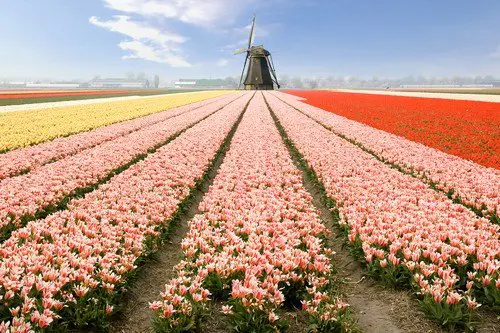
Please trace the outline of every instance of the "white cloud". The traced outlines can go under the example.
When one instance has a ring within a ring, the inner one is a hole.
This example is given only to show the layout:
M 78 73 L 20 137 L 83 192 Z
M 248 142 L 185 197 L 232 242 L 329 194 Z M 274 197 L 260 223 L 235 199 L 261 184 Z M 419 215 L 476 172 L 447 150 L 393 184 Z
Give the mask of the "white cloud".
M 159 21 L 177 21 L 207 29 L 213 32 L 231 32 L 236 39 L 241 39 L 240 41 L 222 48 L 222 50 L 233 52 L 237 48 L 246 47 L 249 25 L 242 28 L 233 28 L 232 26 L 239 15 L 250 5 L 258 6 L 274 0 L 134 0 L 102 0 L 107 7 L 126 15 L 117 15 L 108 21 L 103 21 L 94 16 L 90 17 L 89 22 L 99 27 L 128 36 L 132 38 L 119 44 L 120 48 L 131 53 L 122 58 L 125 59 L 141 59 L 169 64 L 174 67 L 184 67 L 191 66 L 181 53 L 181 46 L 189 39 L 174 32 L 168 32 L 156 27 Z M 262 27 L 257 25 L 256 36 L 260 37 L 267 36 L 268 32 Z
M 219 59 L 216 63 L 217 66 L 219 67 L 223 67 L 227 66 L 229 62 L 228 59 L 222 58 L 223 59 Z
M 156 28 L 148 26 L 139 22 L 131 21 L 129 16 L 115 15 L 113 20 L 101 21 L 95 16 L 90 17 L 89 22 L 97 26 L 108 29 L 108 30 L 126 35 L 136 40 L 146 39 L 160 43 L 174 42 L 175 43 L 184 43 L 188 38 L 173 33 L 162 31 Z
M 233 23 L 238 14 L 249 4 L 257 0 L 104 0 L 108 7 L 123 12 L 137 14 L 145 16 L 155 16 L 175 19 L 187 23 L 202 26 L 223 26 Z
M 126 51 L 131 51 L 131 53 L 122 57 L 124 59 L 142 59 L 156 62 L 169 64 L 173 67 L 191 67 L 191 64 L 189 63 L 181 56 L 173 54 L 167 50 L 158 49 L 144 43 L 140 41 L 135 40 L 118 43 L 120 48 Z
M 163 31 L 159 29 L 140 22 L 133 21 L 127 16 L 120 15 L 114 16 L 112 20 L 102 21 L 98 18 L 94 16 L 90 17 L 89 22 L 99 27 L 128 36 L 133 40 L 122 42 L 118 45 L 121 49 L 132 52 L 122 57 L 124 59 L 141 59 L 169 64 L 173 67 L 190 67 L 191 65 L 183 57 L 179 52 L 179 45 L 187 41 L 187 38 L 174 33 Z
M 258 21 L 256 21 L 255 36 L 256 37 L 267 37 L 269 34 L 269 32 L 265 26 L 264 28 L 261 24 L 260 26 Z M 249 24 L 243 27 L 239 27 L 233 28 L 233 30 L 236 34 L 248 36 L 251 28 L 251 24 Z
M 237 49 L 244 47 L 246 47 L 248 43 L 248 39 L 242 39 L 238 41 L 238 42 L 226 45 L 221 48 L 220 51 L 226 52 L 228 51 L 233 52 Z

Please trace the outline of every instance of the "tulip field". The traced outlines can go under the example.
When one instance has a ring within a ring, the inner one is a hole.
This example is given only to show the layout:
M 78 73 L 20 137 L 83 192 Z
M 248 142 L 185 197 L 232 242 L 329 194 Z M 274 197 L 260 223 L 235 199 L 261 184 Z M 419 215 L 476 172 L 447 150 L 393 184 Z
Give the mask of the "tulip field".
M 463 100 L 454 100 L 435 98 L 418 98 L 403 96 L 391 96 L 372 94 L 362 94 L 327 91 L 290 91 L 290 93 L 307 99 L 307 103 L 345 117 L 425 145 L 488 167 L 500 168 L 500 115 L 498 103 Z
M 27 89 L 17 90 L 0 90 L 0 108 L 3 106 L 10 106 L 31 104 L 40 103 L 48 103 L 53 102 L 83 100 L 111 98 L 129 96 L 147 96 L 162 95 L 181 92 L 181 90 L 149 89 L 138 89 L 134 90 L 128 89 L 119 89 L 115 90 L 107 89 L 84 90 L 79 88 L 80 89 L 60 90 L 48 90 L 44 89 L 40 90 L 31 90 Z
M 0 332 L 110 331 L 115 332 L 328 332 L 393 331 L 386 327 L 379 330 L 359 319 L 365 309 L 353 304 L 345 286 L 368 279 L 392 292 L 404 290 L 417 315 L 412 320 L 429 323 L 430 331 L 495 331 L 500 325 L 498 314 L 500 307 L 500 184 L 498 132 L 500 107 L 484 103 L 467 103 L 467 108 L 477 108 L 477 114 L 419 98 L 387 102 L 388 110 L 362 94 L 349 94 L 309 91 L 210 91 L 106 103 L 0 113 Z M 181 256 L 159 276 L 152 276 L 145 264 L 161 252 L 167 255 L 176 246 Z M 141 281 L 155 293 L 145 304 L 134 304 L 128 294 Z M 151 319 L 115 329 L 127 306 Z M 358 282 L 349 281 L 339 256 L 350 257 L 363 276 Z M 389 117 L 396 104 L 407 102 L 407 107 L 396 120 Z M 433 124 L 424 120 L 432 111 L 416 112 L 417 107 L 435 107 Z M 172 233 L 182 238 L 177 244 L 170 242 Z M 440 125 L 446 137 L 437 139 Z M 480 132 L 476 127 L 485 125 L 488 131 Z M 209 321 L 220 321 L 216 330 Z M 160 287 L 147 280 L 161 280 Z M 405 327 L 398 331 L 419 332 Z M 343 245 L 334 249 L 335 241 Z
M 152 114 L 163 110 L 221 95 L 227 92 L 212 91 L 178 95 L 174 94 L 164 98 L 151 98 L 138 100 L 113 102 L 101 104 L 90 105 L 84 108 L 80 106 L 58 107 L 36 110 L 0 113 L 0 152 L 38 144 L 50 140 L 93 129 L 118 122 Z
M 34 97 L 43 98 L 49 97 L 70 96 L 84 96 L 103 95 L 127 94 L 130 91 L 124 90 L 60 90 L 55 90 L 51 91 L 43 90 L 8 90 L 6 91 L 0 91 L 0 100 L 9 99 L 15 99 L 36 98 Z M 135 91 L 140 93 L 140 90 Z

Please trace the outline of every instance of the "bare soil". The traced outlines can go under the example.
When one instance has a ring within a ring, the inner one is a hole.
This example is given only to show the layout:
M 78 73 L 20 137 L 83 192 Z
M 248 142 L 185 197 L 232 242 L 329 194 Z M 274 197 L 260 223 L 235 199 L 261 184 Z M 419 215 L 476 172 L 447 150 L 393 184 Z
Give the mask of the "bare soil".
M 322 195 L 306 171 L 303 175 L 305 187 L 313 197 L 313 202 L 317 209 L 324 224 L 333 232 L 326 245 L 335 250 L 334 263 L 339 279 L 344 282 L 340 284 L 341 291 L 351 306 L 359 327 L 366 332 L 380 333 L 387 332 L 419 332 L 443 332 L 440 328 L 420 311 L 417 303 L 407 292 L 386 288 L 364 275 L 363 269 L 356 259 L 350 255 L 349 250 L 344 244 L 344 240 L 339 236 L 335 236 L 337 229 L 336 224 L 331 213 L 323 202 Z M 294 160 L 298 167 L 304 172 L 303 168 Z
M 140 267 L 136 277 L 121 302 L 121 310 L 111 319 L 109 333 L 140 333 L 153 332 L 151 325 L 152 313 L 149 309 L 149 302 L 159 299 L 166 283 L 175 276 L 174 268 L 182 258 L 181 242 L 189 229 L 188 223 L 196 214 L 201 213 L 198 209 L 199 204 L 213 182 L 234 134 L 246 110 L 246 106 L 232 129 L 199 188 L 195 189 L 185 212 L 176 223 L 170 229 L 166 240 L 158 251 Z M 223 315 L 219 310 L 220 304 L 214 302 L 210 309 L 208 318 L 204 326 L 203 332 L 219 333 L 228 331 L 222 319 Z
M 303 183 L 313 198 L 313 203 L 317 209 L 323 222 L 332 232 L 332 236 L 328 240 L 326 245 L 335 250 L 334 263 L 340 283 L 341 292 L 350 305 L 358 327 L 365 332 L 374 333 L 383 333 L 387 332 L 402 333 L 444 332 L 436 323 L 426 317 L 419 309 L 418 301 L 406 290 L 400 290 L 384 286 L 379 282 L 365 276 L 362 266 L 350 255 L 349 250 L 341 236 L 334 236 L 338 231 L 336 221 L 325 203 L 325 198 L 306 168 L 299 161 L 299 157 L 289 146 L 289 150 L 295 165 L 303 172 Z M 225 154 L 221 153 L 216 160 L 200 190 L 196 191 L 186 213 L 171 230 L 167 239 L 159 251 L 143 264 L 121 303 L 121 309 L 111 320 L 109 333 L 144 333 L 153 332 L 151 325 L 151 312 L 148 308 L 148 303 L 159 298 L 165 283 L 175 275 L 173 268 L 182 258 L 181 242 L 189 228 L 188 221 L 199 212 L 197 207 L 212 183 L 223 160 Z M 231 331 L 220 309 L 222 304 L 219 300 L 210 303 L 209 313 L 204 323 L 202 333 L 222 333 Z M 500 316 L 489 308 L 479 312 L 478 332 L 500 332 Z M 299 310 L 287 309 L 281 315 L 288 317 L 290 324 L 289 333 L 300 333 L 307 331 L 307 316 Z
M 136 280 L 131 287 L 122 301 L 123 307 L 119 313 L 112 320 L 109 332 L 138 333 L 149 332 L 153 332 L 150 326 L 150 318 L 151 312 L 148 308 L 148 303 L 160 298 L 159 294 L 164 288 L 165 283 L 171 278 L 173 278 L 175 273 L 173 267 L 180 261 L 182 254 L 180 243 L 188 228 L 186 221 L 182 221 L 171 233 L 166 244 L 149 260 L 142 266 Z
M 361 265 L 350 254 L 341 237 L 334 234 L 338 231 L 336 222 L 326 203 L 326 199 L 308 170 L 300 161 L 300 156 L 287 144 L 294 163 L 303 174 L 303 183 L 305 187 L 312 196 L 314 205 L 317 209 L 323 222 L 332 233 L 325 245 L 333 249 L 336 253 L 334 257 L 334 263 L 340 283 L 341 292 L 346 298 L 357 321 L 359 328 L 366 332 L 416 332 L 442 332 L 438 326 L 419 311 L 418 304 L 407 292 L 384 288 L 374 281 L 365 277 Z
M 326 199 L 308 170 L 300 161 L 300 156 L 287 144 L 294 163 L 303 174 L 303 183 L 305 187 L 312 196 L 314 205 L 317 209 L 324 224 L 329 228 L 333 235 L 328 241 L 327 245 L 335 251 L 334 262 L 338 278 L 344 283 L 340 283 L 341 293 L 345 296 L 353 311 L 359 328 L 366 332 L 372 333 L 395 332 L 447 332 L 445 330 L 422 312 L 415 296 L 408 290 L 397 289 L 392 286 L 385 286 L 381 283 L 365 275 L 363 266 L 349 253 L 349 247 L 341 235 L 337 222 L 326 204 Z M 500 331 L 500 313 L 490 308 L 481 308 L 476 319 L 476 326 L 477 332 L 491 333 Z

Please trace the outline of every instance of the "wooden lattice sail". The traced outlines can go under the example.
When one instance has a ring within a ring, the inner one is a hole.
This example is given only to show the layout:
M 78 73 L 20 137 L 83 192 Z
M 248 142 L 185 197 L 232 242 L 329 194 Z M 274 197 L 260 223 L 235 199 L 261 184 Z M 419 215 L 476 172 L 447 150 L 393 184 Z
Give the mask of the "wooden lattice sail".
M 253 17 L 247 48 L 244 48 L 236 51 L 235 54 L 239 54 L 246 53 L 246 56 L 242 72 L 240 79 L 239 88 L 241 88 L 244 73 L 248 62 L 248 67 L 244 83 L 244 90 L 272 90 L 276 87 L 279 88 L 280 86 L 277 79 L 271 55 L 272 54 L 261 45 L 253 46 L 253 42 L 255 33 L 255 16 Z

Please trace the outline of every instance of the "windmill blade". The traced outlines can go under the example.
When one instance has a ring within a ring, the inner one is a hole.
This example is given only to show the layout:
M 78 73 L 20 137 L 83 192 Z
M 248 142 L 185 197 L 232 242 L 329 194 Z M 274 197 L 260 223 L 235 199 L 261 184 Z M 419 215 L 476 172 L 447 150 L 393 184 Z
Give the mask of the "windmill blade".
M 234 53 L 234 55 L 238 55 L 244 53 L 244 52 L 248 52 L 248 49 L 244 48 L 243 48 L 236 50 Z
M 254 40 L 255 30 L 255 26 L 256 16 L 255 13 L 252 22 L 252 24 L 249 37 L 248 45 L 247 49 L 250 49 L 252 44 Z
M 238 89 L 240 89 L 244 73 L 245 69 L 249 56 L 248 52 L 246 57 L 240 78 L 239 85 L 238 84 Z
M 273 60 L 271 55 L 268 56 L 270 57 L 266 57 L 266 60 L 270 69 L 270 71 L 273 77 L 273 80 L 276 84 L 279 90 L 280 86 L 280 85 L 278 81 L 274 66 Z

